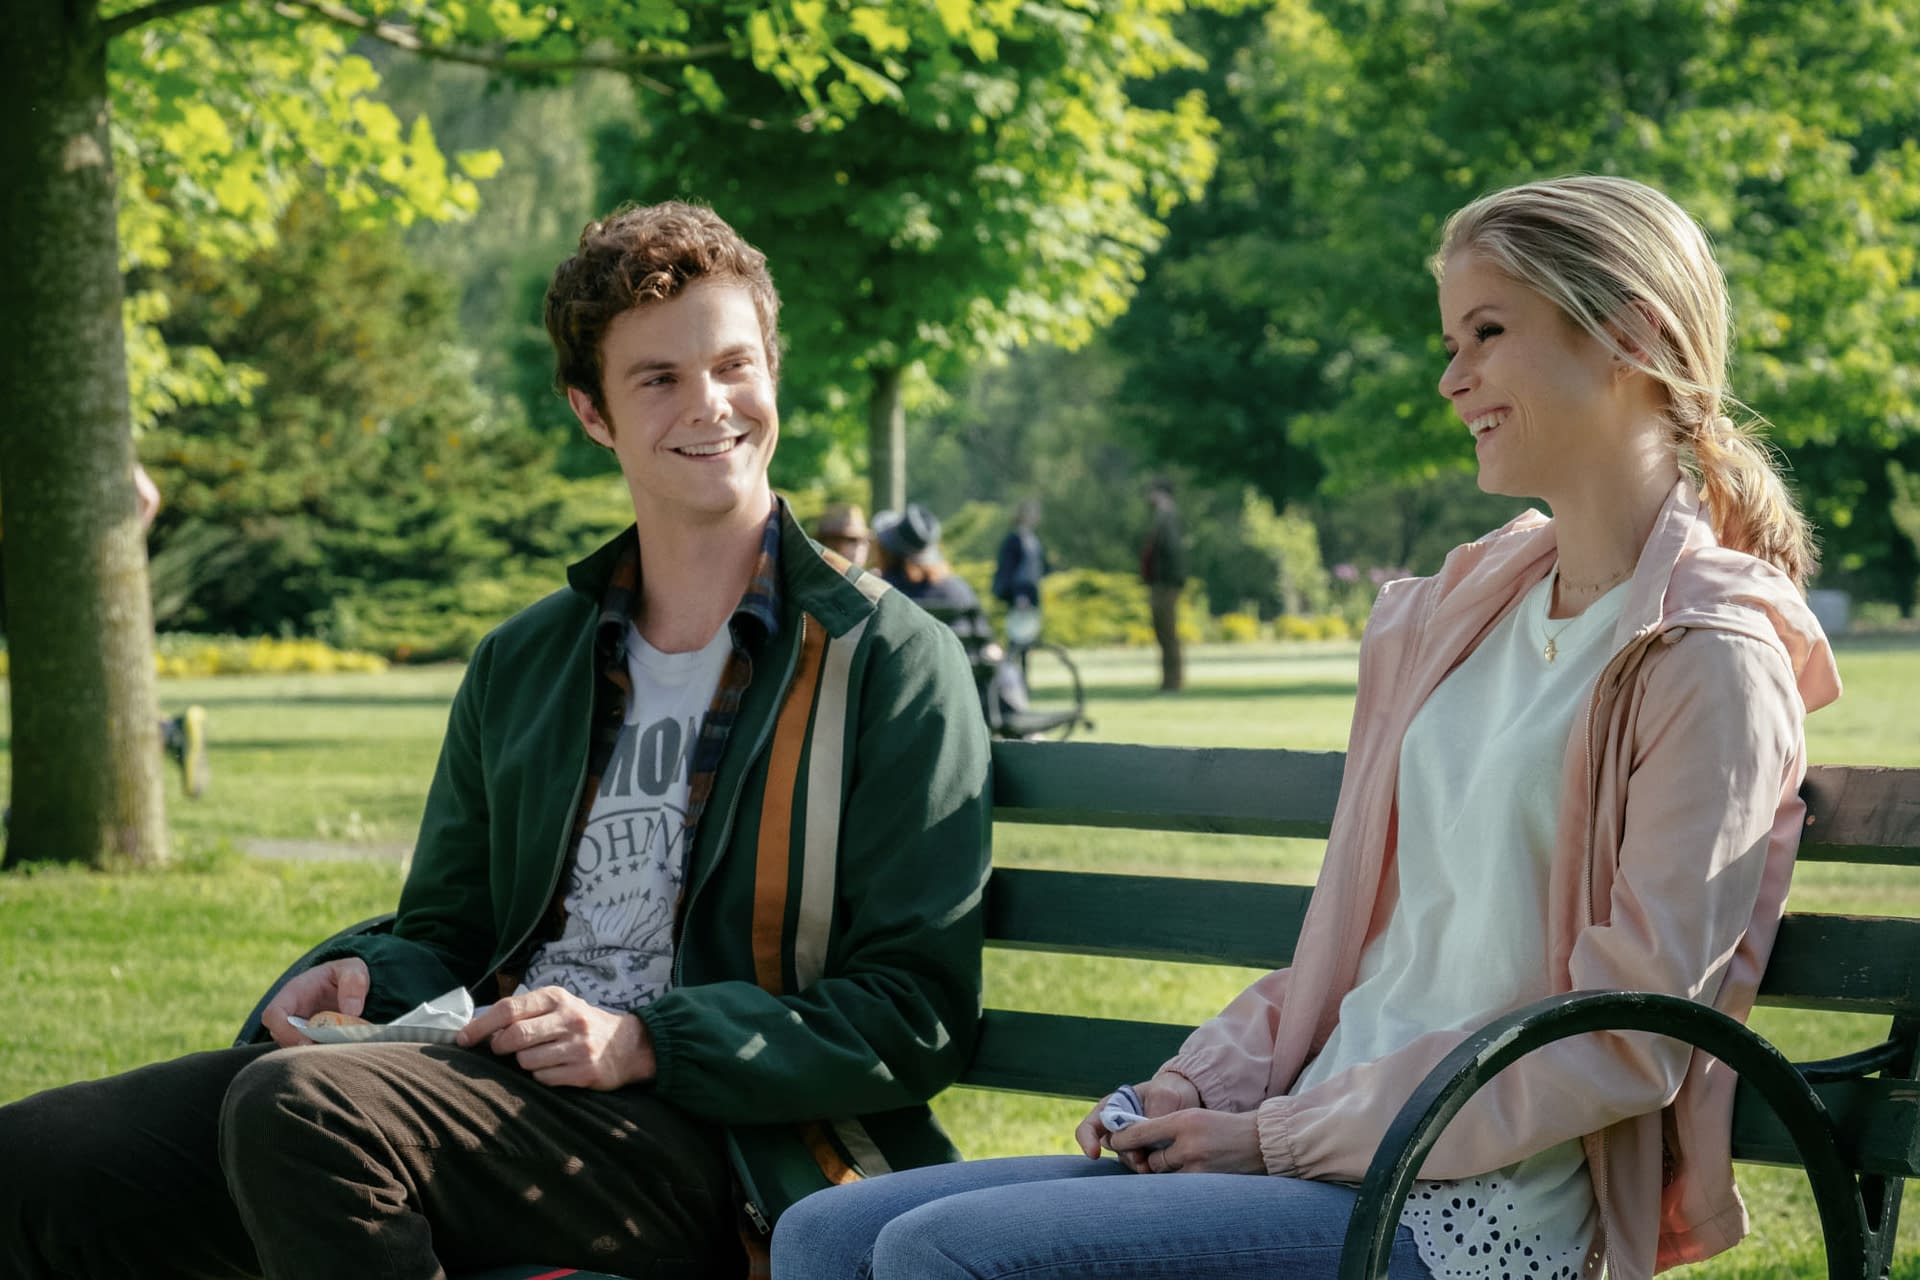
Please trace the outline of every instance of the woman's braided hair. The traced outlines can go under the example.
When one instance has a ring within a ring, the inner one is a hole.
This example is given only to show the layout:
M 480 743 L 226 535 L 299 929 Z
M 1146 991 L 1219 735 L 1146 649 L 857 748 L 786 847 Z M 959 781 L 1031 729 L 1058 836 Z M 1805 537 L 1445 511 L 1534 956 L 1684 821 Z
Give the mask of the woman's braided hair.
M 1696 481 L 1719 542 L 1773 563 L 1803 588 L 1818 565 L 1811 529 L 1778 471 L 1760 419 L 1727 390 L 1732 318 L 1725 280 L 1702 228 L 1669 197 L 1644 184 L 1615 176 L 1577 175 L 1517 186 L 1482 197 L 1451 215 L 1432 263 L 1436 278 L 1454 253 L 1469 249 L 1506 275 L 1546 296 L 1618 358 L 1658 381 L 1667 391 L 1667 415 L 1679 464 Z

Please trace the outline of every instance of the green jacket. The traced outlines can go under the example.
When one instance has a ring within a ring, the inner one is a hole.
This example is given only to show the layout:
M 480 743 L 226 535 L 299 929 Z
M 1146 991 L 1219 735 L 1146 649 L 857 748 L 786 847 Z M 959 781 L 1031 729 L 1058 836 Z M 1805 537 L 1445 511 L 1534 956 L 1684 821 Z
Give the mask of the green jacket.
M 751 1215 L 768 1224 L 794 1200 L 835 1180 L 959 1158 L 924 1102 L 959 1076 L 973 1050 L 981 1005 L 982 894 L 990 863 L 989 750 L 972 677 L 955 635 L 872 575 L 836 568 L 805 536 L 781 503 L 781 631 L 762 643 L 691 851 L 671 991 L 636 1013 L 646 1022 L 658 1060 L 656 1092 L 686 1112 L 725 1127 Z M 601 592 L 624 544 L 619 538 L 569 570 L 570 585 L 512 618 L 481 641 L 458 691 L 393 933 L 351 940 L 329 955 L 361 955 L 373 973 L 368 1017 L 386 1020 L 458 984 L 489 1000 L 491 976 L 538 926 L 560 880 L 586 769 L 594 682 L 593 638 Z

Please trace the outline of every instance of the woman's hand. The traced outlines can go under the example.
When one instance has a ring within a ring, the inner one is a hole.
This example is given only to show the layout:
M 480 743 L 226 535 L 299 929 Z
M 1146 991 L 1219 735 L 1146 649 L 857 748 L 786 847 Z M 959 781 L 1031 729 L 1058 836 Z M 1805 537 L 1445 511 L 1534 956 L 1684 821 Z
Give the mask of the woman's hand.
M 642 1021 L 633 1013 L 616 1013 L 591 1005 L 561 987 L 549 986 L 500 1000 L 459 1032 L 458 1044 L 469 1046 L 488 1040 L 493 1053 L 511 1055 L 542 1084 L 609 1090 L 652 1079 L 657 1068 L 650 1039 Z
M 370 990 L 370 972 L 364 960 L 352 957 L 331 961 L 308 969 L 288 980 L 280 989 L 262 1012 L 262 1023 L 276 1044 L 286 1047 L 313 1043 L 311 1039 L 289 1023 L 289 1016 L 305 1018 L 326 1009 L 357 1016 L 362 1013 Z
M 1165 1116 L 1201 1105 L 1199 1091 L 1192 1081 L 1176 1072 L 1163 1072 L 1134 1087 L 1141 1102 L 1143 1114 L 1150 1118 Z M 1099 1158 L 1104 1146 L 1111 1146 L 1112 1134 L 1099 1119 L 1099 1113 L 1106 1099 L 1101 1099 L 1076 1128 L 1075 1139 L 1082 1151 L 1090 1158 Z
M 1114 1152 L 1136 1172 L 1170 1173 L 1191 1172 L 1240 1173 L 1264 1173 L 1266 1168 L 1258 1140 L 1256 1112 L 1230 1113 L 1194 1108 L 1128 1126 L 1109 1138 Z

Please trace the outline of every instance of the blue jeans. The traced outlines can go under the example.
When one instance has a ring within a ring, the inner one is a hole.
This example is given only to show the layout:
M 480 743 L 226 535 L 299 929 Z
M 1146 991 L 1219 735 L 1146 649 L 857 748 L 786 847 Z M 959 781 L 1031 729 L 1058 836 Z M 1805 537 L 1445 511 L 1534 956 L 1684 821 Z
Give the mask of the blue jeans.
M 984 1280 L 1004 1277 L 1051 1280 L 1085 1276 L 1193 1280 L 1334 1280 L 1356 1193 L 1337 1184 L 1259 1175 L 1191 1173 L 1135 1175 L 1113 1160 L 1070 1155 L 975 1161 L 898 1172 L 820 1192 L 795 1205 L 780 1219 L 771 1247 L 773 1280 Z M 1391 1259 L 1391 1280 L 1431 1280 L 1407 1227 L 1400 1227 Z

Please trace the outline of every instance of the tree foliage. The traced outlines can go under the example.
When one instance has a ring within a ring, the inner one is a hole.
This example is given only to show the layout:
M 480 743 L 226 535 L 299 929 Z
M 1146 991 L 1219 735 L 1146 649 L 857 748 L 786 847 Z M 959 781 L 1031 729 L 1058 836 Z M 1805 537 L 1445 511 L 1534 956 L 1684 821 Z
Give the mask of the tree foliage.
M 795 87 L 736 63 L 701 69 L 708 98 L 681 98 L 681 112 L 607 138 L 601 163 L 608 200 L 689 195 L 709 201 L 769 256 L 786 301 L 790 402 L 830 415 L 838 407 L 843 428 L 904 372 L 909 395 L 991 353 L 1038 340 L 1075 348 L 1124 311 L 1171 208 L 1198 193 L 1214 163 L 1213 124 L 1197 91 L 1156 107 L 1135 100 L 1136 83 L 1198 61 L 1170 27 L 1179 6 L 1152 0 L 1020 4 L 996 0 L 978 5 L 866 6 L 850 11 L 850 35 L 832 61 L 842 74 L 822 97 L 832 113 L 809 107 Z M 751 23 L 757 46 L 772 39 L 770 23 Z
M 170 273 L 175 302 L 167 336 L 260 372 L 248 401 L 187 408 L 171 414 L 142 440 L 142 455 L 169 497 L 152 537 L 157 615 L 175 628 L 246 635 L 292 631 L 407 658 L 463 657 L 486 627 L 562 582 L 560 569 L 628 519 L 618 483 L 570 485 L 553 474 L 551 446 L 526 428 L 516 405 L 488 393 L 475 377 L 475 356 L 462 341 L 452 283 L 414 261 L 397 229 L 357 229 L 315 196 L 298 201 L 279 222 L 274 247 L 237 261 L 183 256 Z
M 1797 475 L 1797 488 L 1826 535 L 1830 576 L 1876 596 L 1911 599 L 1915 548 L 1889 515 L 1899 485 L 1888 464 L 1920 465 L 1914 384 L 1915 263 L 1920 247 L 1920 107 L 1907 72 L 1920 52 L 1920 21 L 1911 0 L 1882 0 L 1838 9 L 1779 0 L 1627 0 L 1615 5 L 1507 5 L 1488 0 L 1277 0 L 1225 71 L 1232 94 L 1222 168 L 1202 205 L 1176 219 L 1169 254 L 1157 263 L 1142 296 L 1162 307 L 1130 316 L 1117 340 L 1141 354 L 1170 334 L 1177 355 L 1138 383 L 1161 407 L 1144 425 L 1163 452 L 1241 458 L 1276 500 L 1299 493 L 1306 471 L 1290 450 L 1310 448 L 1330 496 L 1432 478 L 1469 465 L 1469 443 L 1432 387 L 1443 362 L 1426 265 L 1445 215 L 1485 191 L 1574 170 L 1625 174 L 1666 189 L 1704 223 L 1730 276 L 1738 328 L 1733 391 L 1769 420 Z M 1185 423 L 1167 409 L 1185 387 L 1202 410 Z M 1221 384 L 1243 391 L 1222 404 L 1206 397 Z
M 184 246 L 202 259 L 238 259 L 273 246 L 281 216 L 303 190 L 321 190 L 360 227 L 465 218 L 478 204 L 476 181 L 493 173 L 499 155 L 486 149 L 445 157 L 425 116 L 403 122 L 378 95 L 380 79 L 369 59 L 350 51 L 351 34 L 334 25 L 289 22 L 266 8 L 219 5 L 139 27 L 109 45 L 113 151 L 120 182 L 118 229 L 122 268 L 129 276 L 126 323 L 133 420 L 141 428 L 178 406 L 244 398 L 255 372 L 227 363 L 210 346 L 166 338 L 170 296 L 155 280 Z
M 143 278 L 182 246 L 229 259 L 261 246 L 300 188 L 321 188 L 345 211 L 373 222 L 460 213 L 492 160 L 474 155 L 450 168 L 424 120 L 403 123 L 376 100 L 372 64 L 345 51 L 347 34 L 370 37 L 424 56 L 536 79 L 587 67 L 622 67 L 654 94 L 727 110 L 713 67 L 748 62 L 826 128 L 884 89 L 889 70 L 865 63 L 876 13 L 895 24 L 917 21 L 921 4 L 851 5 L 804 0 L 748 7 L 724 0 L 687 5 L 603 0 L 534 4 L 453 0 L 283 0 L 272 6 L 189 0 L 21 0 L 0 50 L 0 74 L 17 93 L 16 127 L 0 134 L 0 281 L 0 518 L 10 612 L 15 800 L 7 858 L 166 858 L 166 831 L 149 733 L 155 716 L 147 574 L 133 496 L 131 426 L 172 408 L 245 397 L 251 378 L 206 346 L 164 347 L 167 298 Z M 938 4 L 941 24 L 977 52 L 989 42 L 968 5 Z M 42 421 L 55 404 L 64 415 L 53 431 Z
M 1172 211 L 1166 243 L 1151 261 L 1133 306 L 1114 326 L 1111 343 L 1124 362 L 1124 389 L 1115 401 L 1116 425 L 1166 463 L 1220 479 L 1229 488 L 1250 483 L 1282 505 L 1314 494 L 1324 471 L 1315 455 L 1293 439 L 1290 418 L 1324 404 L 1321 343 L 1309 298 L 1339 266 L 1319 259 L 1317 246 L 1297 235 L 1292 155 L 1274 146 L 1256 85 L 1266 14 L 1263 9 L 1229 14 L 1202 12 L 1191 16 L 1182 32 L 1205 59 L 1205 66 L 1168 77 L 1169 92 L 1203 90 L 1220 127 L 1219 163 L 1203 199 Z

